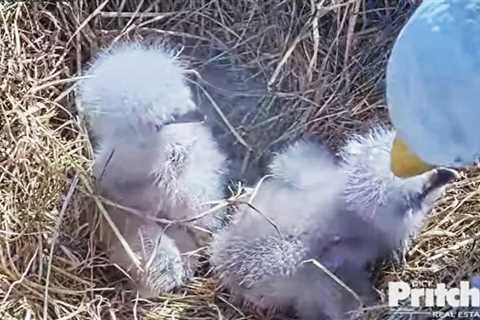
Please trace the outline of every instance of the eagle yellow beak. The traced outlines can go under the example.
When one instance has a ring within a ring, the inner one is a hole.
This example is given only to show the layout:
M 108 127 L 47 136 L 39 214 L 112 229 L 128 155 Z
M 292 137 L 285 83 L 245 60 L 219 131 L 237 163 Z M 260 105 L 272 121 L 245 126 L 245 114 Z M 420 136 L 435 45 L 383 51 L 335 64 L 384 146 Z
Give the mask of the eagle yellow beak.
M 411 151 L 405 143 L 404 143 L 397 135 L 394 140 L 391 152 L 391 169 L 394 175 L 398 177 L 405 178 L 412 177 L 421 174 L 430 170 L 435 167 L 426 163 L 419 157 Z

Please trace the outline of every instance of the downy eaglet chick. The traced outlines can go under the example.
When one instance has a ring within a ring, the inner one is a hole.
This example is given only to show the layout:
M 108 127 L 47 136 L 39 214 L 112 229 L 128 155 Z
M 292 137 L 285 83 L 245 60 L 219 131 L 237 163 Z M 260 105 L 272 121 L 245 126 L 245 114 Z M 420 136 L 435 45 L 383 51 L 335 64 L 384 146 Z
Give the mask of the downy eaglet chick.
M 87 79 L 80 81 L 78 92 L 81 111 L 88 121 L 90 132 L 96 142 L 93 170 L 101 195 L 129 210 L 109 205 L 108 210 L 116 225 L 141 262 L 141 270 L 135 267 L 119 241 L 113 236 L 106 240 L 112 262 L 131 273 L 142 295 L 149 296 L 168 291 L 183 284 L 190 275 L 197 262 L 195 256 L 187 253 L 200 248 L 203 230 L 214 230 L 221 225 L 220 215 L 207 215 L 186 225 L 175 224 L 167 226 L 158 224 L 152 220 L 158 218 L 177 220 L 193 218 L 210 207 L 205 203 L 223 198 L 223 181 L 226 158 L 219 149 L 196 106 L 191 99 L 191 94 L 184 77 L 185 70 L 180 60 L 173 53 L 160 46 L 146 46 L 136 43 L 125 43 L 101 54 L 86 72 Z
M 247 207 L 240 208 L 233 223 L 216 236 L 212 245 L 212 263 L 223 284 L 247 302 L 261 308 L 288 309 L 293 307 L 302 319 L 309 320 L 350 318 L 348 312 L 357 309 L 360 304 L 348 290 L 341 286 L 314 263 L 320 263 L 348 286 L 366 303 L 376 301 L 371 281 L 370 266 L 379 260 L 389 258 L 395 251 L 403 249 L 408 240 L 421 226 L 421 221 L 430 210 L 448 182 L 456 176 L 454 171 L 446 169 L 436 169 L 408 179 L 397 178 L 391 173 L 389 152 L 394 136 L 393 132 L 379 127 L 364 136 L 356 136 L 350 139 L 340 152 L 341 159 L 337 162 L 325 147 L 308 141 L 299 141 L 276 156 L 269 168 L 273 177 L 263 183 L 252 203 L 264 216 Z M 270 221 L 279 229 L 274 228 Z

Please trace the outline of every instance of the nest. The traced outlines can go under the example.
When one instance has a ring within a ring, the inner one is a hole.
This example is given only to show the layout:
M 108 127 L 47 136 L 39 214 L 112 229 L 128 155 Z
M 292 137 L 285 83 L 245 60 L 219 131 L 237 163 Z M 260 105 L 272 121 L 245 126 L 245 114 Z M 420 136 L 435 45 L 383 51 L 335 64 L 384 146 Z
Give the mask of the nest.
M 0 7 L 0 319 L 268 319 L 274 316 L 257 312 L 232 300 L 207 272 L 202 272 L 187 286 L 174 293 L 149 301 L 139 299 L 127 284 L 127 277 L 110 263 L 96 241 L 97 219 L 88 217 L 101 215 L 95 199 L 91 169 L 92 149 L 83 124 L 76 111 L 74 89 L 85 65 L 100 49 L 123 40 L 163 41 L 174 46 L 181 45 L 192 66 L 193 82 L 200 83 L 210 66 L 225 68 L 230 75 L 243 74 L 237 85 L 247 84 L 236 97 L 245 108 L 225 108 L 218 122 L 226 142 L 236 146 L 234 153 L 254 167 L 279 146 L 304 134 L 317 136 L 333 148 L 351 133 L 365 130 L 371 123 L 386 122 L 384 101 L 384 67 L 394 38 L 414 8 L 411 2 L 399 0 L 235 1 L 72 0 L 68 1 L 3 1 Z M 383 265 L 377 284 L 380 292 L 385 292 L 386 282 L 391 280 L 445 282 L 453 286 L 476 271 L 479 265 L 477 248 L 480 174 L 467 171 L 435 209 L 428 223 L 408 254 L 406 266 Z M 379 305 L 371 314 L 372 319 L 384 318 L 389 309 Z M 222 100 L 222 94 L 213 92 L 212 97 Z

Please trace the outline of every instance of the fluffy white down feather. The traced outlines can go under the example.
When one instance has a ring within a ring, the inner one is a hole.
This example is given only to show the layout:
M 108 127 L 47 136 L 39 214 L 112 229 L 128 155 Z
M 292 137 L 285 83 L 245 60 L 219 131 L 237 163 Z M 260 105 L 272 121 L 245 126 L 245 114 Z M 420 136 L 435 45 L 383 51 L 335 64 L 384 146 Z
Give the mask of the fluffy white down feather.
M 272 221 L 279 228 L 279 234 L 266 218 L 249 208 L 240 207 L 232 224 L 216 236 L 212 246 L 212 256 L 211 261 L 224 285 L 247 302 L 262 308 L 289 309 L 294 308 L 302 319 L 312 320 L 323 319 L 348 319 L 346 312 L 357 309 L 359 305 L 352 295 L 307 260 L 314 259 L 334 273 L 360 296 L 365 304 L 373 302 L 375 297 L 370 280 L 370 267 L 380 259 L 390 258 L 395 251 L 404 249 L 409 238 L 421 226 L 421 222 L 431 208 L 445 186 L 455 175 L 453 171 L 446 169 L 437 169 L 420 176 L 404 180 L 394 177 L 389 170 L 389 159 L 388 155 L 394 134 L 389 130 L 377 127 L 366 135 L 352 137 L 341 150 L 338 163 L 325 147 L 308 141 L 299 141 L 276 156 L 271 165 L 272 177 L 261 186 L 253 205 Z
M 209 129 L 202 122 L 177 123 L 176 119 L 196 110 L 184 78 L 185 71 L 179 58 L 163 48 L 157 46 L 149 47 L 134 43 L 120 45 L 99 55 L 87 71 L 87 78 L 79 82 L 78 94 L 80 103 L 79 108 L 88 121 L 92 137 L 96 140 L 94 172 L 101 195 L 122 205 L 135 210 L 136 215 L 112 206 L 107 207 L 120 230 L 142 262 L 143 274 L 136 269 L 115 237 L 111 236 L 106 241 L 111 253 L 112 262 L 132 273 L 141 292 L 149 296 L 170 290 L 182 284 L 189 276 L 189 270 L 195 267 L 197 258 L 186 253 L 199 248 L 205 235 L 195 226 L 212 231 L 220 226 L 220 214 L 210 215 L 182 226 L 177 225 L 166 228 L 151 221 L 152 217 L 176 220 L 194 217 L 211 206 L 205 203 L 223 199 L 224 170 L 226 159 L 218 147 Z

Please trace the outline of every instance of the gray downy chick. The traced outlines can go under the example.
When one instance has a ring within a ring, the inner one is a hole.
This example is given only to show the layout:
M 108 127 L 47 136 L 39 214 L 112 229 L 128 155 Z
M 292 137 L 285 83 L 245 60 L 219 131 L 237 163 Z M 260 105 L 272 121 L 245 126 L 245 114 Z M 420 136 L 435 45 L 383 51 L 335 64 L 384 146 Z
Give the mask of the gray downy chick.
M 308 242 L 317 216 L 329 215 L 335 205 L 336 199 L 341 195 L 343 184 L 343 177 L 332 156 L 327 149 L 311 141 L 301 140 L 275 156 L 270 166 L 271 177 L 267 178 L 258 188 L 258 192 L 252 202 L 256 210 L 244 205 L 240 206 L 234 216 L 234 220 L 231 225 L 216 235 L 212 244 L 211 262 L 224 285 L 246 302 L 263 309 L 285 309 L 291 306 L 296 294 L 291 289 L 299 288 L 294 277 L 298 272 L 301 264 L 308 256 Z
M 272 178 L 264 183 L 253 202 L 254 206 L 274 222 L 279 232 L 262 216 L 248 208 L 240 208 L 234 223 L 217 235 L 213 243 L 211 261 L 224 285 L 246 301 L 260 308 L 288 309 L 293 307 L 301 318 L 307 320 L 330 319 L 347 319 L 354 316 L 350 314 L 364 304 L 373 303 L 376 299 L 371 281 L 370 266 L 383 259 L 389 259 L 396 250 L 404 250 L 409 240 L 421 226 L 421 222 L 443 191 L 446 184 L 457 175 L 449 169 L 436 169 L 417 177 L 403 180 L 392 175 L 389 168 L 389 152 L 393 137 L 393 132 L 379 127 L 366 135 L 352 137 L 340 152 L 341 159 L 338 164 L 324 147 L 310 142 L 300 141 L 276 157 L 271 165 Z M 335 280 L 318 266 L 323 266 L 336 276 Z M 337 280 L 343 282 L 348 288 L 343 287 Z
M 225 157 L 219 149 L 196 106 L 192 101 L 189 87 L 185 83 L 184 75 L 185 71 L 180 60 L 171 52 L 160 46 L 146 46 L 136 43 L 118 45 L 107 52 L 102 53 L 93 63 L 86 74 L 87 78 L 79 83 L 78 93 L 80 110 L 88 121 L 91 137 L 96 141 L 93 171 L 102 196 L 128 209 L 108 205 L 108 210 L 118 228 L 142 263 L 141 269 L 136 268 L 120 243 L 114 236 L 107 237 L 107 244 L 112 262 L 131 273 L 142 295 L 149 296 L 168 291 L 183 284 L 197 263 L 195 256 L 186 254 L 199 248 L 202 243 L 204 232 L 198 230 L 214 230 L 221 225 L 220 214 L 212 215 L 185 224 L 161 225 L 153 221 L 156 217 L 171 220 L 192 219 L 211 206 L 205 203 L 224 198 L 223 192 Z

